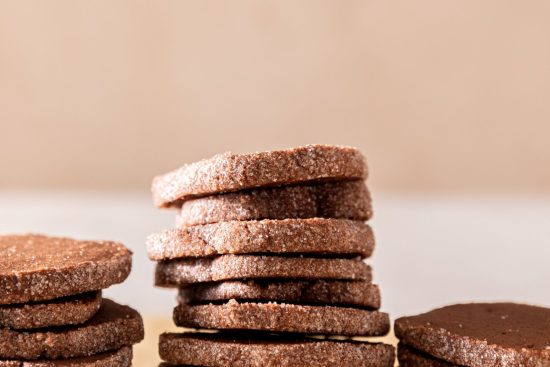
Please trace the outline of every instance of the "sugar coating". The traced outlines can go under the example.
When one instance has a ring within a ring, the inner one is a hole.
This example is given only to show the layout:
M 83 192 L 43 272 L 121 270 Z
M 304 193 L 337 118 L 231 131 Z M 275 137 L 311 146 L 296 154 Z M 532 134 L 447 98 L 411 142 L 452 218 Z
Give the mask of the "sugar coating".
M 0 326 L 12 329 L 32 329 L 58 326 L 62 326 L 83 324 L 95 315 L 100 307 L 102 298 L 101 291 L 74 296 L 66 297 L 46 302 L 0 306 Z
M 193 283 L 245 279 L 340 279 L 372 281 L 371 268 L 361 260 L 345 259 L 337 259 L 267 256 L 241 255 L 224 255 L 214 258 L 207 258 L 175 260 L 158 263 L 156 267 L 156 285 L 166 287 L 184 285 Z
M 335 254 L 343 254 L 366 257 L 370 256 L 374 249 L 374 236 L 370 227 L 362 222 L 347 220 L 314 218 L 307 219 L 264 220 L 258 221 L 236 221 L 194 226 L 181 229 L 173 229 L 150 235 L 147 240 L 147 249 L 149 257 L 153 260 L 164 260 L 191 257 L 204 257 L 225 254 L 270 253 Z
M 432 356 L 455 364 L 476 367 L 505 367 L 514 366 L 533 367 L 550 366 L 550 309 L 546 308 L 510 303 L 477 303 L 473 304 L 458 304 L 437 309 L 421 315 L 401 318 L 395 321 L 395 334 L 403 343 Z
M 393 367 L 395 355 L 394 347 L 389 345 L 346 341 L 334 341 L 299 338 L 291 340 L 280 337 L 276 339 L 264 337 L 256 337 L 247 339 L 217 334 L 185 334 L 165 333 L 160 336 L 159 346 L 161 358 L 172 363 L 165 366 L 182 365 L 190 365 L 220 367 L 317 367 Z
M 334 218 L 364 221 L 369 220 L 372 216 L 372 205 L 369 192 L 363 180 L 329 182 L 316 184 L 256 189 L 202 197 L 185 201 L 182 206 L 176 221 L 177 227 L 240 220 L 284 219 L 291 218 Z
M 131 252 L 121 244 L 113 242 L 80 241 L 67 238 L 48 237 L 39 235 L 14 235 L 12 236 L 0 236 L 0 304 L 26 303 L 32 301 L 43 301 L 103 289 L 123 281 L 127 278 L 131 269 Z
M 229 281 L 213 283 L 202 283 L 180 288 L 179 297 L 181 303 L 198 303 L 226 301 L 232 299 L 243 301 L 267 301 L 302 304 L 350 305 L 372 309 L 380 309 L 380 292 L 378 286 L 366 281 L 332 281 L 322 280 L 300 281 L 254 281 Z
M 217 155 L 212 158 L 189 164 L 166 174 L 154 178 L 152 185 L 152 193 L 155 204 L 160 207 L 181 206 L 181 203 L 190 198 L 195 197 L 261 187 L 287 185 L 315 181 L 324 181 L 354 179 L 364 179 L 367 175 L 367 169 L 364 156 L 355 148 L 324 145 L 309 145 L 292 149 L 244 154 L 233 154 L 229 152 Z
M 142 340 L 144 335 L 143 322 L 140 315 L 134 310 L 126 306 L 120 305 L 107 299 L 103 299 L 101 307 L 94 317 L 83 325 L 62 327 L 50 329 L 39 329 L 35 331 L 19 331 L 7 329 L 0 329 L 0 360 L 26 360 L 49 359 L 64 359 L 90 356 L 118 349 L 135 344 Z
M 388 314 L 382 312 L 330 306 L 313 306 L 276 303 L 240 303 L 235 300 L 231 300 L 224 304 L 218 305 L 213 304 L 205 305 L 189 305 L 181 304 L 174 309 L 174 320 L 177 326 L 205 329 L 238 330 L 257 330 L 275 332 L 282 332 L 354 336 L 381 336 L 389 333 L 390 325 Z
M 60 367 L 64 366 L 69 367 L 131 367 L 133 353 L 131 347 L 123 347 L 118 350 L 111 352 L 104 353 L 88 357 L 74 358 L 70 359 L 31 361 L 0 361 L 0 367 Z
M 454 364 L 443 361 L 416 350 L 413 348 L 409 347 L 402 343 L 399 343 L 397 350 L 397 354 L 400 367 L 459 367 L 459 365 Z

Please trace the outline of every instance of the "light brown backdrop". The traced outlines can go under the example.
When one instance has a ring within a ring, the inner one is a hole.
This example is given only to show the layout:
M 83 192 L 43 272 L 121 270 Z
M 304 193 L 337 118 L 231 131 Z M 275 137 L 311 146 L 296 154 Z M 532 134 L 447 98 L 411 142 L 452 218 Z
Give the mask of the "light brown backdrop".
M 484 190 L 550 191 L 550 1 L 533 1 L 350 0 L 270 1 L 86 1 L 68 0 L 64 1 L 0 1 L 0 187 L 147 188 L 151 176 L 186 162 L 227 150 L 239 152 L 276 148 L 316 142 L 355 145 L 365 150 L 373 170 L 372 183 L 380 190 Z

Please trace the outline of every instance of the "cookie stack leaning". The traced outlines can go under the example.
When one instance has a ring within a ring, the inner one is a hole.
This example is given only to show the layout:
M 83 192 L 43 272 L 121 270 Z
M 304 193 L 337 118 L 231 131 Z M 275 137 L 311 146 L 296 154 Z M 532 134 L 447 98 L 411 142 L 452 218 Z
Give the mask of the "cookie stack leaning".
M 158 262 L 156 270 L 156 286 L 179 288 L 179 303 L 173 314 L 176 325 L 187 328 L 216 330 L 215 334 L 203 332 L 166 333 L 160 336 L 160 354 L 165 366 L 192 365 L 212 367 L 245 366 L 346 366 L 393 366 L 394 350 L 392 346 L 351 340 L 357 336 L 383 336 L 389 331 L 389 316 L 381 312 L 379 288 L 372 283 L 372 270 L 363 260 L 372 254 L 374 247 L 373 230 L 365 223 L 372 215 L 370 196 L 365 183 L 367 168 L 363 155 L 354 148 L 320 145 L 312 145 L 287 150 L 236 155 L 228 153 L 187 165 L 154 179 L 152 190 L 156 205 L 162 208 L 177 207 L 176 229 L 171 229 L 149 236 L 147 243 L 149 257 Z
M 0 237 L 0 367 L 42 367 L 65 366 L 92 367 L 129 367 L 132 362 L 132 345 L 142 340 L 144 335 L 142 319 L 136 311 L 130 308 L 102 298 L 101 290 L 125 280 L 131 271 L 131 252 L 121 244 L 112 242 L 79 241 L 67 238 L 59 238 L 36 235 L 10 235 Z

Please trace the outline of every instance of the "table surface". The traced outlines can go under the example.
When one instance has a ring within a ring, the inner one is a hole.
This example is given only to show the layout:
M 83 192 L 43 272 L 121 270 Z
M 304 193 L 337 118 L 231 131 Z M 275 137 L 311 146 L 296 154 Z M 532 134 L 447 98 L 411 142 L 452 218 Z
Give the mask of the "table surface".
M 549 279 L 550 237 L 550 196 L 491 195 L 475 196 L 379 194 L 373 191 L 375 216 L 370 223 L 376 235 L 377 245 L 374 257 L 366 260 L 374 270 L 374 281 L 380 285 L 382 293 L 382 310 L 390 313 L 392 320 L 400 316 L 420 313 L 442 305 L 460 302 L 507 300 L 550 306 L 550 292 L 543 292 Z M 33 232 L 87 239 L 108 239 L 122 242 L 134 252 L 131 276 L 122 284 L 111 287 L 104 292 L 105 296 L 137 309 L 145 318 L 147 331 L 146 341 L 136 347 L 136 366 L 154 366 L 158 363 L 157 340 L 161 332 L 175 329 L 170 318 L 177 299 L 174 290 L 160 289 L 153 286 L 154 263 L 148 259 L 145 249 L 145 238 L 151 233 L 174 226 L 175 212 L 158 210 L 153 206 L 148 192 L 109 191 L 103 192 L 38 191 L 0 191 L 0 234 Z

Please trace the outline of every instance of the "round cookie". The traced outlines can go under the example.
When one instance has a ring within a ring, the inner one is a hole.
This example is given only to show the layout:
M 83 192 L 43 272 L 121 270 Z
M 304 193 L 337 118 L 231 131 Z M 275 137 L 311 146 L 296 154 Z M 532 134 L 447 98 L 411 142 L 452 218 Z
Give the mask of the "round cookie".
M 367 169 L 364 156 L 355 148 L 324 145 L 309 145 L 301 147 L 285 150 L 244 154 L 233 154 L 229 152 L 190 164 L 163 175 L 155 177 L 152 184 L 152 193 L 155 204 L 160 207 L 181 206 L 182 202 L 191 198 L 196 197 L 262 187 L 277 186 L 310 182 L 317 182 L 358 179 L 364 179 L 367 175 Z
M 256 279 L 331 279 L 372 281 L 371 268 L 362 261 L 349 259 L 335 259 L 244 255 L 224 255 L 214 258 L 184 259 L 157 263 L 155 281 L 156 286 L 171 287 L 196 283 L 229 280 Z
M 131 252 L 121 244 L 113 242 L 103 242 L 81 241 L 65 238 L 48 237 L 39 235 L 14 235 L 12 236 L 0 236 L 0 304 L 8 304 L 44 301 L 106 288 L 125 280 L 129 274 L 131 267 Z
M 315 304 L 350 306 L 360 307 L 373 310 L 380 308 L 380 292 L 378 286 L 366 281 L 329 281 L 323 280 L 301 281 L 254 281 L 229 281 L 214 283 L 202 283 L 180 288 L 179 294 L 180 302 L 191 304 L 226 301 L 233 299 L 240 301 L 264 301 L 281 302 L 297 304 Z
M 449 363 L 442 360 L 437 359 L 429 355 L 416 350 L 401 343 L 397 347 L 397 354 L 400 367 L 461 367 L 458 365 Z
M 123 347 L 118 350 L 110 352 L 99 354 L 93 356 L 67 359 L 31 361 L 0 361 L 0 367 L 82 367 L 130 367 L 132 363 L 132 347 Z
M 144 333 L 142 319 L 136 311 L 126 306 L 119 305 L 107 299 L 103 299 L 100 309 L 93 318 L 83 325 L 78 326 L 60 327 L 52 329 L 41 329 L 34 331 L 18 331 L 7 329 L 0 329 L 0 360 L 65 359 L 90 356 L 114 350 L 137 343 L 143 339 Z
M 282 336 L 272 336 L 266 335 L 250 337 L 223 333 L 217 334 L 183 334 L 165 333 L 160 336 L 159 350 L 162 359 L 169 362 L 164 366 L 183 365 L 189 365 L 219 367 L 231 367 L 235 366 L 246 367 L 345 367 L 393 367 L 395 355 L 394 347 L 389 345 L 347 341 L 321 340 L 301 338 L 286 338 Z
M 390 325 L 388 314 L 382 312 L 330 306 L 308 306 L 272 303 L 239 303 L 233 300 L 221 305 L 210 304 L 206 305 L 179 305 L 174 310 L 174 320 L 177 326 L 204 329 L 233 330 L 253 330 L 275 332 L 355 336 L 381 336 L 389 333 Z
M 206 257 L 227 254 L 289 253 L 312 254 L 337 254 L 351 257 L 356 256 L 369 257 L 374 249 L 374 236 L 371 228 L 362 222 L 347 220 L 312 218 L 314 219 L 297 219 L 225 222 L 168 230 L 149 236 L 147 240 L 147 249 L 150 259 L 158 261 L 190 257 Z
M 535 367 L 550 365 L 550 309 L 513 303 L 478 303 L 474 304 L 461 304 L 440 308 L 421 315 L 401 318 L 396 321 L 395 326 L 396 336 L 405 344 L 439 359 L 455 364 L 476 367 L 503 367 L 512 366 Z
M 259 220 L 267 219 L 308 218 L 332 218 L 365 221 L 372 217 L 372 205 L 370 195 L 363 180 L 356 180 L 352 181 L 330 182 L 311 185 L 287 186 L 249 190 L 217 195 L 212 195 L 188 200 L 183 203 L 176 220 L 177 227 L 181 227 L 221 222 Z
M 102 298 L 101 291 L 96 292 L 91 292 L 79 295 L 61 298 L 41 303 L 18 304 L 5 306 L 0 306 L 0 327 L 15 329 L 32 329 L 59 326 L 63 326 L 83 324 L 94 316 L 100 308 Z

